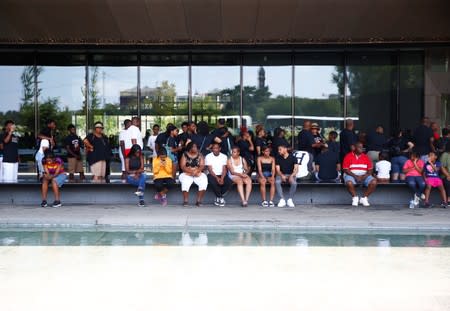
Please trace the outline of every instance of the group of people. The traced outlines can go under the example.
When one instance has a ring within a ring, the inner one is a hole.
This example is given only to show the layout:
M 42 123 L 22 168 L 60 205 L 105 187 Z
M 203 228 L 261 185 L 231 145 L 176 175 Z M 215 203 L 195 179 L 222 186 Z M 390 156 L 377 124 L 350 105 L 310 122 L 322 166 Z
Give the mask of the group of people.
M 382 125 L 364 135 L 355 131 L 353 120 L 347 119 L 343 130 L 339 134 L 332 130 L 326 139 L 321 136 L 319 124 L 306 120 L 298 136 L 297 151 L 292 149 L 283 129 L 277 128 L 270 139 L 262 125 L 255 126 L 255 133 L 243 127 L 239 136 L 234 137 L 226 126 L 223 119 L 218 120 L 217 127 L 210 132 L 207 122 L 185 122 L 181 124 L 181 131 L 173 124 L 168 124 L 163 132 L 155 123 L 152 135 L 143 136 L 140 127 L 140 117 L 124 120 L 123 128 L 120 132 L 118 153 L 121 160 L 122 179 L 137 187 L 138 206 L 145 206 L 144 197 L 147 179 L 143 149 L 152 150 L 151 165 L 156 192 L 154 199 L 167 206 L 167 192 L 176 181 L 177 171 L 182 193 L 184 206 L 188 206 L 191 186 L 195 184 L 198 188 L 195 204 L 201 207 L 207 187 L 212 189 L 216 197 L 213 203 L 217 206 L 225 206 L 225 195 L 235 183 L 243 208 L 248 205 L 253 186 L 253 172 L 258 180 L 262 207 L 296 207 L 294 202 L 298 178 L 313 180 L 317 182 L 344 182 L 352 197 L 351 204 L 369 206 L 369 197 L 375 190 L 378 183 L 406 182 L 413 191 L 410 207 L 423 206 L 428 208 L 431 188 L 438 188 L 442 199 L 441 207 L 447 207 L 450 182 L 450 132 L 444 128 L 441 136 L 435 124 L 431 123 L 428 118 L 423 118 L 420 126 L 411 134 L 399 130 L 390 138 L 386 137 Z M 68 179 L 73 180 L 78 173 L 81 179 L 85 178 L 81 153 L 84 148 L 94 183 L 108 179 L 112 150 L 109 140 L 103 133 L 104 128 L 102 122 L 95 122 L 92 132 L 82 139 L 78 136 L 74 125 L 68 125 L 68 135 L 62 140 L 67 153 L 67 164 Z M 38 136 L 38 149 L 35 156 L 39 177 L 42 182 L 42 207 L 47 206 L 47 193 L 50 185 L 55 195 L 54 207 L 61 206 L 59 189 L 67 179 L 62 159 L 54 155 L 56 122 L 50 119 Z M 18 149 L 18 138 L 15 134 L 15 123 L 10 120 L 5 123 L 4 131 L 0 138 L 0 146 L 2 163 L 0 175 L 3 181 L 17 181 Z M 366 187 L 360 198 L 356 190 L 359 183 Z M 307 174 L 299 177 L 299 167 L 306 167 Z M 286 194 L 283 190 L 283 183 L 290 187 Z M 278 201 L 275 205 L 275 194 L 278 194 Z

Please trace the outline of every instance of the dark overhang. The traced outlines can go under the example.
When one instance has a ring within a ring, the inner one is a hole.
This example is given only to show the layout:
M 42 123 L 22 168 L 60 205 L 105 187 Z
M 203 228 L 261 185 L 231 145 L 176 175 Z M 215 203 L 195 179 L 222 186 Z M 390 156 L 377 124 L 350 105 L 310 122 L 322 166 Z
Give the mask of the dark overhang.
M 0 4 L 0 46 L 55 45 L 107 46 L 111 45 L 130 46 L 224 46 L 254 46 L 338 45 L 429 44 L 450 44 L 450 0 L 2 0 Z

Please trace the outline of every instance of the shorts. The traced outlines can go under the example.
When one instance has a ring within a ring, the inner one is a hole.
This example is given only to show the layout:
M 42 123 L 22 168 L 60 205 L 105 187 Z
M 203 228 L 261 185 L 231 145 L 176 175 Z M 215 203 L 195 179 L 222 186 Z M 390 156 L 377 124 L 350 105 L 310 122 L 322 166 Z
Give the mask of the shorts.
M 358 184 L 360 184 L 360 182 L 357 182 L 354 177 L 346 174 L 344 174 L 344 182 L 346 183 L 350 182 L 355 185 Z M 365 179 L 362 183 L 365 187 L 369 187 L 368 186 L 373 179 L 374 181 L 374 177 L 370 175 L 365 178 Z
M 106 171 L 106 161 L 102 160 L 104 161 L 99 161 L 91 165 L 90 166 L 91 172 L 94 176 L 101 177 L 105 177 Z
M 58 187 L 60 187 L 65 183 L 67 179 L 67 175 L 64 173 L 62 174 L 57 175 L 59 176 L 54 177 L 55 182 L 57 183 Z
M 78 173 L 82 173 L 84 172 L 83 168 L 83 164 L 82 160 L 79 160 L 75 158 L 71 157 L 69 157 L 68 159 L 67 157 L 68 163 L 68 172 L 69 174 Z
M 264 177 L 267 178 L 272 177 L 272 172 L 266 171 L 264 172 L 262 172 Z
M 443 185 L 443 180 L 438 177 L 429 177 L 425 179 L 425 182 L 427 185 L 432 187 L 435 188 L 439 187 Z

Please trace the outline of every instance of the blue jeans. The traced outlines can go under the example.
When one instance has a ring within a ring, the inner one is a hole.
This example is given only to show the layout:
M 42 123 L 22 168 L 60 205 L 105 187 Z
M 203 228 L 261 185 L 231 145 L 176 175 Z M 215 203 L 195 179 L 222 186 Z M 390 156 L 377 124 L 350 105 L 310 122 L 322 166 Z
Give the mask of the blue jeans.
M 426 185 L 424 180 L 422 176 L 410 176 L 406 177 L 406 182 L 412 191 L 419 197 L 420 197 L 424 190 Z
M 138 179 L 135 179 L 133 174 L 132 176 L 128 175 L 127 178 L 127 182 L 130 184 L 138 187 L 138 191 L 142 191 L 143 192 L 145 191 L 146 181 L 146 175 L 145 173 L 141 173 Z M 143 196 L 139 196 L 139 199 L 142 200 L 143 198 Z
M 391 173 L 395 173 L 402 174 L 403 172 L 403 167 L 405 163 L 408 159 L 406 156 L 396 156 L 391 158 Z

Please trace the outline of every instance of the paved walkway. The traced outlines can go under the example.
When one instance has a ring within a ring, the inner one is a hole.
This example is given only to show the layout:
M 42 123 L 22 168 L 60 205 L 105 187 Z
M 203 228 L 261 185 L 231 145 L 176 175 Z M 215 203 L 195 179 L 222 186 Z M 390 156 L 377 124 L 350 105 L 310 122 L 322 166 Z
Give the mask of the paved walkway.
M 142 208 L 130 205 L 67 205 L 60 208 L 43 208 L 32 206 L 11 206 L 4 204 L 0 204 L 0 226 L 83 226 L 144 227 L 149 229 L 168 228 L 174 229 L 187 227 L 191 229 L 199 228 L 222 229 L 266 229 L 307 230 L 311 229 L 332 230 L 348 229 L 363 230 L 419 230 L 428 231 L 433 230 L 450 231 L 450 209 L 433 208 L 429 209 L 412 209 L 396 206 L 384 206 L 360 207 L 356 208 L 349 206 L 299 206 L 294 209 L 282 209 L 278 208 L 262 209 L 257 206 L 251 206 L 247 208 L 233 207 L 220 208 L 212 206 L 185 208 L 178 206 L 154 206 Z

